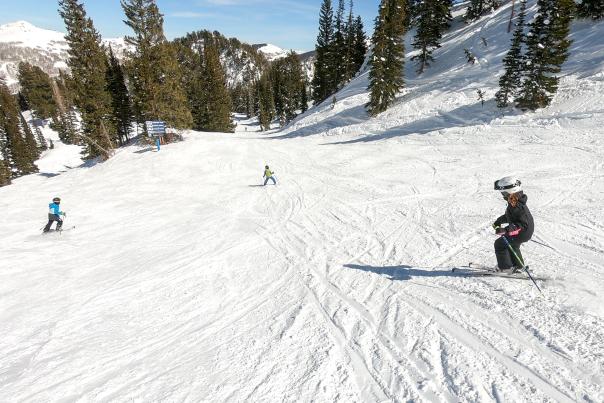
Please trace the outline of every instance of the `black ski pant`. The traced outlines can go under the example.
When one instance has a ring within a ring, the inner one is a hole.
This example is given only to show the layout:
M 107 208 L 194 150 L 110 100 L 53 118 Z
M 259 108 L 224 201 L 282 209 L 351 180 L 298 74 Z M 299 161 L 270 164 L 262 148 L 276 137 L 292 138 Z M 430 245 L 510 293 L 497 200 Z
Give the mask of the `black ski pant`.
M 521 253 L 520 248 L 521 244 L 529 241 L 530 237 L 521 236 L 513 237 L 506 236 L 509 242 L 517 256 L 521 261 L 519 262 L 518 260 L 510 250 L 502 236 L 497 239 L 494 244 L 495 252 L 499 269 L 504 270 L 510 269 L 511 267 L 524 265 L 524 259 Z
M 56 229 L 57 231 L 61 229 L 63 222 L 60 216 L 55 214 L 48 214 L 48 220 L 49 220 L 43 231 L 43 232 L 47 232 L 50 231 L 52 225 L 56 220 L 57 224 Z

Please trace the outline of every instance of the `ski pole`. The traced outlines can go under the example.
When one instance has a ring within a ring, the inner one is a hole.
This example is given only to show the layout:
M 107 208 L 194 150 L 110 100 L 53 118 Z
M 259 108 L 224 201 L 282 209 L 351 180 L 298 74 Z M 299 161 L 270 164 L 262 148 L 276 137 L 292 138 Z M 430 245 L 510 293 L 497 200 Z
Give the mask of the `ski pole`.
M 556 249 L 544 243 L 531 239 L 531 242 L 533 242 L 539 245 L 546 247 L 555 251 Z
M 539 291 L 541 293 L 543 292 L 542 291 L 532 276 L 522 260 L 518 256 L 515 251 L 513 247 L 505 235 L 502 235 L 502 237 L 508 248 L 509 248 L 513 255 L 520 264 L 536 287 Z

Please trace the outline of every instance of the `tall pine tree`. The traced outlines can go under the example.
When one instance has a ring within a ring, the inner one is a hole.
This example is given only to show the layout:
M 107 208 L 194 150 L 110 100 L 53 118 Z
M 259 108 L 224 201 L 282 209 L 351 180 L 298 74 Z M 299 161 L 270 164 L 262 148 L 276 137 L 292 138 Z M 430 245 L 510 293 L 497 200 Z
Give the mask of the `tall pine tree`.
M 270 72 L 270 70 L 263 73 L 257 85 L 259 122 L 262 130 L 270 130 L 271 123 L 275 117 L 275 109 Z
M 334 78 L 332 92 L 334 92 L 341 88 L 346 81 L 346 64 L 347 66 L 346 57 L 347 53 L 346 48 L 346 28 L 344 20 L 345 6 L 344 0 L 338 0 L 338 7 L 335 18 L 334 25 L 334 39 L 332 44 L 333 64 L 333 70 Z
M 182 87 L 182 72 L 177 60 L 176 48 L 166 41 L 163 29 L 163 17 L 156 4 L 155 0 L 120 0 L 126 16 L 126 23 L 134 32 L 134 36 L 126 36 L 126 42 L 134 47 L 134 52 L 130 53 L 129 76 L 132 92 L 132 102 L 137 121 L 141 123 L 147 120 L 164 120 L 171 126 L 178 128 L 190 128 L 193 122 L 186 95 Z
M 57 111 L 57 107 L 52 94 L 51 81 L 50 77 L 41 69 L 26 62 L 20 62 L 18 69 L 18 77 L 21 90 L 21 94 L 36 118 L 45 119 L 56 117 Z
M 353 69 L 356 73 L 363 66 L 367 52 L 367 37 L 365 33 L 363 23 L 361 17 L 357 15 L 354 25 L 354 41 L 353 64 Z
M 405 0 L 381 0 L 379 13 L 376 19 L 373 37 L 373 54 L 370 62 L 371 66 L 369 78 L 370 101 L 367 105 L 368 112 L 374 116 L 386 110 L 393 102 L 397 94 L 404 86 L 403 72 L 404 64 L 404 47 L 403 36 L 405 32 L 406 10 Z
M 87 17 L 83 6 L 79 0 L 59 0 L 59 12 L 66 25 L 67 31 L 65 38 L 69 46 L 67 63 L 71 70 L 75 103 L 81 113 L 82 121 L 82 136 L 85 142 L 87 157 L 94 157 L 109 158 L 114 147 L 113 141 L 115 130 L 110 119 L 110 97 L 106 91 L 105 70 L 105 54 L 101 45 L 101 37 L 94 27 L 92 20 Z
M 501 6 L 500 0 L 471 0 L 464 17 L 467 22 L 475 20 L 495 10 Z
M 81 140 L 78 134 L 77 119 L 74 108 L 73 96 L 68 84 L 69 78 L 61 71 L 59 77 L 51 81 L 51 85 L 53 94 L 53 98 L 57 106 L 57 118 L 51 122 L 51 128 L 57 131 L 61 141 L 66 144 L 80 144 Z
M 577 5 L 577 13 L 580 18 L 590 18 L 594 20 L 604 19 L 604 0 L 582 0 L 580 4 Z
M 106 74 L 107 90 L 110 94 L 111 98 L 112 116 L 113 123 L 117 130 L 117 141 L 119 145 L 123 145 L 128 142 L 130 136 L 132 121 L 132 113 L 129 93 L 125 83 L 124 73 L 121 65 L 110 47 L 106 68 Z
M 33 136 L 21 114 L 17 101 L 12 95 L 6 85 L 0 81 L 0 144 L 2 153 L 3 169 L 9 168 L 11 178 L 14 178 L 36 172 L 38 170 L 34 162 L 38 156 L 38 152 L 35 140 Z M 0 175 L 5 175 L 5 173 L 0 173 Z
M 232 132 L 234 128 L 231 118 L 231 113 L 232 107 L 230 95 L 227 86 L 225 73 L 221 64 L 219 54 L 215 44 L 209 41 L 204 45 L 203 60 L 203 66 L 200 79 L 203 98 L 198 107 L 194 112 L 196 129 L 217 132 Z
M 534 110 L 548 106 L 558 88 L 559 78 L 555 75 L 561 72 L 562 65 L 568 57 L 570 46 L 572 42 L 569 38 L 570 26 L 575 5 L 573 0 L 537 0 L 538 12 L 534 21 L 530 24 L 531 28 L 526 40 L 527 49 L 526 58 L 525 77 L 521 91 L 517 100 L 517 104 L 520 108 Z
M 303 108 L 305 88 L 305 78 L 300 60 L 297 54 L 290 52 L 287 56 L 274 62 L 271 69 L 271 74 L 273 86 L 273 93 L 275 109 L 282 125 L 287 123 L 293 119 L 296 115 L 298 110 Z
M 315 48 L 316 52 L 315 71 L 312 83 L 312 87 L 313 93 L 312 97 L 315 104 L 319 104 L 329 97 L 334 91 L 334 84 L 335 79 L 333 70 L 334 64 L 333 43 L 334 39 L 333 10 L 331 0 L 323 0 L 320 13 L 319 28 L 319 32 Z
M 524 33 L 526 14 L 526 0 L 521 0 L 520 9 L 516 22 L 516 27 L 512 39 L 510 48 L 503 60 L 503 64 L 505 67 L 505 74 L 500 78 L 499 83 L 500 88 L 495 96 L 498 107 L 505 107 L 509 105 L 518 92 L 522 84 L 522 78 L 524 71 L 525 61 L 522 51 L 522 47 L 525 40 L 525 33 Z
M 440 47 L 440 42 L 441 36 L 439 22 L 436 18 L 436 14 L 439 0 L 422 0 L 414 7 L 415 17 L 415 24 L 417 28 L 413 43 L 412 44 L 415 49 L 419 50 L 419 53 L 411 57 L 411 61 L 417 61 L 417 73 L 422 74 L 426 68 L 430 66 L 430 63 L 434 61 L 433 51 Z

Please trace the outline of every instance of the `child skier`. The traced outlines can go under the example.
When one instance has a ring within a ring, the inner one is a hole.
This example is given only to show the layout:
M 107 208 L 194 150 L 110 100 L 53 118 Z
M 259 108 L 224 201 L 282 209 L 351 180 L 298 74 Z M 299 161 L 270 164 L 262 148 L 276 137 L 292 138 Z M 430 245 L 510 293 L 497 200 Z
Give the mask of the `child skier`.
M 43 231 L 45 233 L 49 232 L 53 222 L 57 221 L 56 231 L 60 231 L 62 227 L 63 221 L 62 217 L 66 216 L 65 212 L 60 211 L 60 204 L 61 200 L 59 197 L 55 197 L 49 205 L 48 222 Z
M 268 164 L 267 166 L 266 164 L 264 173 L 263 178 L 266 178 L 264 182 L 264 186 L 266 186 L 270 178 L 271 181 L 272 179 L 273 184 L 276 185 L 276 181 L 274 177 L 273 176 L 274 173 L 270 171 Z
M 495 182 L 494 189 L 500 191 L 504 199 L 508 203 L 505 214 L 498 218 L 493 225 L 497 234 L 501 236 L 494 244 L 498 267 L 498 270 L 516 272 L 520 270 L 524 264 L 523 258 L 520 249 L 521 244 L 529 241 L 533 235 L 534 229 L 534 223 L 533 218 L 526 204 L 528 198 L 523 192 L 520 180 L 514 177 L 505 177 Z M 516 257 L 511 251 L 503 238 L 505 237 L 514 250 Z M 505 228 L 500 225 L 505 223 L 509 224 Z

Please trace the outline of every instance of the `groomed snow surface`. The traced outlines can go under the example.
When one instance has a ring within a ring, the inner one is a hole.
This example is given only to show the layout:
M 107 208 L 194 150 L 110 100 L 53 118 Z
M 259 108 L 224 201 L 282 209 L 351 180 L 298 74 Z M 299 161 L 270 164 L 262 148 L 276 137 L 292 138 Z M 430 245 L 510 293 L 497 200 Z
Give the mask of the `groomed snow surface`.
M 536 113 L 500 112 L 491 101 L 508 37 L 501 33 L 510 9 L 505 8 L 493 17 L 455 31 L 448 38 L 458 50 L 443 48 L 430 75 L 419 78 L 409 72 L 407 89 L 394 108 L 372 120 L 364 113 L 366 73 L 338 94 L 338 104 L 315 107 L 286 130 L 269 135 L 253 132 L 254 122 L 242 122 L 236 134 L 185 132 L 185 142 L 164 146 L 160 152 L 134 146 L 120 149 L 108 162 L 78 168 L 52 160 L 55 151 L 74 158 L 73 150 L 61 146 L 48 153 L 43 174 L 25 177 L 0 190 L 0 208 L 4 213 L 0 235 L 0 395 L 4 401 L 309 402 L 604 402 L 604 143 L 604 81 L 601 40 L 604 26 L 585 23 L 575 25 L 576 46 L 554 105 Z M 506 209 L 492 182 L 508 173 L 521 176 L 536 223 L 535 239 L 522 248 L 544 294 L 526 280 L 451 274 L 451 268 L 471 261 L 494 265 L 492 221 Z M 46 216 L 46 205 L 55 194 L 63 197 L 67 232 L 40 235 Z M 463 66 L 463 48 L 486 31 L 492 40 L 480 66 Z M 278 186 L 259 187 L 265 163 L 276 172 Z M 484 108 L 475 97 L 477 87 L 488 93 Z

